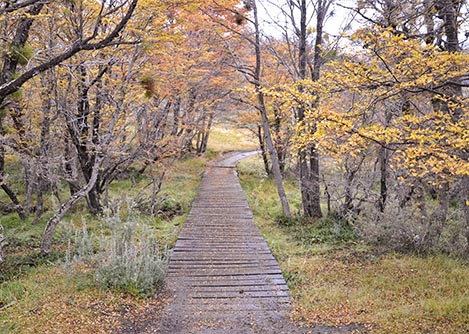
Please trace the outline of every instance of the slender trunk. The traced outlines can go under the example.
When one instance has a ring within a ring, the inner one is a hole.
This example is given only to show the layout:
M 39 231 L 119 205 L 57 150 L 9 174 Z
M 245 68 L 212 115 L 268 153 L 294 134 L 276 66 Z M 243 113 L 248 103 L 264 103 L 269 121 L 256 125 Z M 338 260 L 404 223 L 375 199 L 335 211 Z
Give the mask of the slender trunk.
M 41 183 L 38 187 L 36 194 L 37 200 L 35 215 L 32 224 L 34 225 L 38 224 L 38 223 L 44 212 L 44 206 L 43 195 L 42 190 L 43 192 L 42 185 Z
M 461 47 L 458 38 L 458 12 L 457 8 L 460 4 L 459 2 L 450 0 L 438 0 L 435 3 L 439 16 L 443 21 L 443 25 L 446 37 L 446 51 L 453 53 L 457 53 L 461 52 Z M 467 242 L 466 248 L 466 252 L 469 256 L 469 175 L 464 175 L 461 180 L 462 184 L 462 190 L 460 195 L 459 195 L 462 208 L 463 207 L 466 226 L 466 230 L 465 234 Z M 437 107 L 437 110 L 448 111 L 452 118 L 453 122 L 459 122 L 464 115 L 464 112 L 462 108 L 458 108 L 452 110 L 447 106 L 440 104 L 436 106 L 434 102 L 434 108 Z M 462 96 L 462 87 L 456 83 L 447 87 L 446 95 L 450 97 L 458 97 Z M 467 149 L 462 152 L 462 156 L 467 160 L 469 154 Z
M 319 155 L 315 144 L 312 144 L 308 147 L 300 149 L 299 154 L 299 175 L 302 198 L 303 212 L 304 216 L 319 218 L 323 217 L 320 202 L 320 178 Z M 314 47 L 314 54 L 311 72 L 311 80 L 315 81 L 319 80 L 320 74 L 320 69 L 322 65 L 321 48 L 323 37 L 323 26 L 328 7 L 327 1 L 321 0 L 317 2 L 317 13 L 316 36 Z M 307 0 L 301 0 L 300 6 L 299 48 L 298 46 L 299 58 L 298 67 L 300 80 L 306 79 L 308 59 L 307 36 Z M 305 108 L 301 106 L 298 110 L 298 122 L 302 122 L 305 117 Z M 315 131 L 314 127 L 308 131 Z M 309 107 L 314 108 L 314 106 Z
M 387 197 L 387 179 L 388 173 L 387 169 L 388 161 L 388 152 L 386 148 L 382 147 L 380 150 L 379 154 L 380 174 L 380 196 L 378 204 L 379 209 L 381 213 L 383 213 L 385 209 Z
M 449 52 L 460 52 L 461 49 L 459 44 L 458 37 L 458 32 L 457 11 L 455 7 L 459 6 L 458 2 L 451 0 L 438 0 L 434 2 L 438 9 L 439 15 L 443 21 L 443 25 L 446 37 L 446 50 Z
M 15 193 L 7 184 L 5 178 L 5 153 L 6 155 L 5 147 L 0 143 L 0 185 L 1 189 L 5 192 L 10 200 L 13 204 L 16 211 L 21 220 L 25 220 L 26 216 L 25 212 Z M 6 134 L 5 128 L 3 124 L 4 115 L 5 111 L 0 109 L 0 136 L 5 136 Z M 2 103 L 4 99 L 0 99 L 0 108 Z
M 49 182 L 47 178 L 47 172 L 42 168 L 45 168 L 45 162 L 48 158 L 47 157 L 50 145 L 50 130 L 52 122 L 51 115 L 53 102 L 52 98 L 45 98 L 43 101 L 43 108 L 42 108 L 44 117 L 42 123 L 41 129 L 39 157 L 36 161 L 37 178 L 36 197 L 36 210 L 32 225 L 37 225 L 44 212 L 44 207 L 43 192 L 46 191 L 47 182 Z M 51 92 L 55 92 L 57 95 L 57 85 L 56 76 L 54 70 L 50 70 L 41 77 L 41 82 L 44 86 L 48 85 Z
M 92 189 L 88 192 L 87 197 L 87 202 L 90 212 L 94 215 L 98 215 L 102 212 L 102 208 L 100 198 L 100 194 L 97 190 L 97 182 L 96 182 Z
M 260 125 L 258 125 L 258 129 L 257 134 L 259 142 L 259 143 L 261 149 L 261 153 L 263 161 L 265 171 L 267 175 L 271 175 L 272 173 L 269 164 L 267 152 L 265 144 L 265 138 L 262 131 L 262 126 Z
M 6 193 L 10 200 L 13 204 L 16 211 L 21 220 L 25 220 L 26 216 L 23 207 L 19 201 L 15 193 L 5 182 L 5 174 L 4 170 L 5 162 L 5 152 L 4 147 L 0 145 L 0 186 L 5 193 Z M 0 116 L 0 134 L 1 136 L 4 132 Z
M 177 98 L 175 105 L 173 107 L 171 103 L 172 102 L 168 102 L 167 106 L 171 107 L 172 106 L 173 112 L 173 125 L 171 133 L 172 136 L 176 136 L 178 134 L 179 130 L 179 117 L 181 101 L 180 98 Z
M 265 138 L 268 150 L 272 163 L 272 170 L 277 188 L 278 193 L 280 200 L 282 208 L 283 215 L 287 217 L 291 216 L 290 210 L 287 197 L 283 185 L 283 179 L 279 164 L 278 157 L 273 141 L 271 137 L 269 125 L 266 113 L 264 97 L 263 93 L 260 91 L 258 91 L 257 96 L 259 107 L 261 114 L 263 130 L 264 130 Z
M 257 6 L 256 1 L 252 0 L 252 7 L 254 15 L 255 41 L 255 48 L 256 64 L 254 74 L 254 83 L 257 93 L 258 109 L 261 115 L 261 121 L 269 154 L 272 162 L 272 170 L 281 204 L 283 215 L 287 217 L 291 215 L 288 200 L 283 185 L 283 178 L 280 169 L 277 153 L 271 136 L 270 129 L 265 106 L 264 95 L 261 90 L 261 80 L 260 82 L 261 74 L 261 45 Z
M 204 135 L 206 131 L 206 115 L 204 111 L 202 115 L 198 120 L 196 126 L 196 143 L 195 147 L 196 147 L 197 154 L 202 154 L 202 144 Z
M 4 261 L 3 247 L 3 243 L 5 239 L 4 236 L 4 229 L 2 225 L 0 223 L 0 266 Z
M 92 173 L 90 178 L 87 184 L 82 188 L 71 196 L 67 201 L 62 204 L 60 208 L 48 222 L 45 229 L 42 240 L 41 247 L 41 254 L 45 255 L 51 252 L 52 241 L 53 235 L 57 226 L 63 218 L 76 202 L 87 195 L 94 186 L 97 181 L 99 169 L 101 165 L 104 158 L 102 157 L 98 157 L 92 169 Z
M 209 137 L 213 121 L 214 115 L 213 113 L 209 113 L 207 126 L 206 127 L 203 135 L 202 142 L 201 153 L 205 153 L 206 151 L 207 150 Z
M 25 215 L 27 218 L 30 214 L 33 206 L 32 202 L 33 200 L 33 195 L 37 188 L 37 170 L 37 166 L 32 166 L 36 164 L 33 160 L 30 162 L 24 162 L 24 174 L 26 189 L 26 200 L 24 203 L 24 209 Z
M 465 225 L 466 231 L 465 230 L 466 245 L 466 254 L 469 258 L 469 175 L 465 175 L 464 177 L 463 175 L 462 186 L 462 193 L 461 198 L 462 205 L 464 212 Z
M 325 181 L 324 176 L 323 177 L 323 181 L 325 189 L 326 198 L 327 208 L 327 216 L 331 216 L 331 199 L 332 201 L 331 195 L 329 191 L 328 185 Z
M 65 137 L 65 143 L 64 148 L 65 146 L 64 159 L 64 169 L 66 177 L 67 182 L 69 186 L 70 196 L 72 196 L 77 192 L 79 191 L 79 188 L 74 180 L 76 179 L 75 175 L 76 173 L 73 164 L 74 159 L 72 155 L 72 151 L 69 143 L 67 139 L 67 137 Z
M 340 211 L 339 216 L 342 218 L 346 216 L 347 214 L 353 210 L 353 203 L 352 188 L 352 184 L 354 180 L 354 176 L 355 174 L 353 171 L 346 167 L 347 171 L 346 184 L 345 183 L 344 197 L 344 201 Z
M 284 175 L 285 167 L 285 148 L 283 144 L 282 143 L 281 122 L 281 117 L 278 109 L 274 107 L 273 113 L 274 111 L 274 119 L 275 119 L 274 123 L 273 128 L 275 135 L 275 144 L 277 152 L 279 163 L 281 173 Z

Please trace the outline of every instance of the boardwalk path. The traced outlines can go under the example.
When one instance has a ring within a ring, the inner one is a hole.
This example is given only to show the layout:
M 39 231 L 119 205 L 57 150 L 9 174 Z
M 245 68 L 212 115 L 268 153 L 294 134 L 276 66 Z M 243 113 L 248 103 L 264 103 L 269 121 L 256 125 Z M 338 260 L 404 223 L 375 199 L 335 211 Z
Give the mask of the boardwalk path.
M 288 313 L 289 299 L 287 286 L 277 263 L 255 224 L 235 171 L 235 166 L 238 161 L 253 153 L 234 153 L 211 165 L 204 177 L 197 196 L 185 225 L 181 232 L 170 260 L 167 283 L 174 296 L 155 332 L 160 333 L 221 333 L 277 333 L 298 333 L 289 324 Z

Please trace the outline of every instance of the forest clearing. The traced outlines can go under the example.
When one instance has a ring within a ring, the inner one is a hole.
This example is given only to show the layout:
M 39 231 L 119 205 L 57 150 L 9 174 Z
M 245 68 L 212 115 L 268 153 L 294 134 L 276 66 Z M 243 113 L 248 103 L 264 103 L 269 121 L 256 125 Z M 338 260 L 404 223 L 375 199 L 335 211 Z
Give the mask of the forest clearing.
M 469 333 L 469 6 L 465 0 L 374 0 L 352 1 L 326 0 L 211 0 L 207 1 L 87 0 L 9 0 L 0 2 L 0 333 L 285 333 Z

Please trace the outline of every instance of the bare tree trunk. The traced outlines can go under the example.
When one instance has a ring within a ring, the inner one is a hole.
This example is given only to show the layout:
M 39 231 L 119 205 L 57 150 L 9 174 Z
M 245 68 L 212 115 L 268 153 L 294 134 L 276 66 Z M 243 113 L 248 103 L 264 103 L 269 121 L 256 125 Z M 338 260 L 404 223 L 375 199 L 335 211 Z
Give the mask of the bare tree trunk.
M 176 100 L 176 101 L 175 105 L 173 105 L 169 102 L 168 101 L 167 107 L 172 107 L 173 111 L 173 125 L 171 133 L 172 136 L 176 136 L 178 134 L 179 130 L 180 109 L 181 107 L 181 99 L 178 97 Z
M 388 152 L 386 148 L 385 147 L 381 147 L 379 154 L 380 176 L 380 195 L 378 203 L 378 206 L 381 213 L 383 213 L 385 209 L 387 197 L 387 192 L 388 192 L 387 188 L 388 164 Z
M 258 129 L 257 134 L 261 151 L 261 153 L 263 161 L 265 171 L 267 175 L 272 175 L 272 170 L 270 169 L 268 157 L 267 152 L 265 145 L 265 138 L 263 134 L 262 127 L 261 125 L 257 125 Z
M 255 47 L 256 63 L 254 75 L 254 82 L 257 92 L 258 109 L 261 115 L 261 121 L 268 150 L 272 163 L 272 170 L 281 204 L 283 215 L 288 217 L 291 216 L 289 204 L 283 185 L 283 178 L 280 169 L 277 153 L 271 136 L 269 123 L 265 106 L 264 94 L 262 93 L 260 80 L 261 74 L 261 46 L 259 25 L 256 1 L 252 0 L 252 8 L 254 13 L 255 43 Z
M 14 191 L 6 184 L 5 177 L 5 148 L 0 144 L 0 186 L 7 195 L 13 204 L 16 211 L 21 220 L 26 220 L 26 215 L 23 208 L 16 195 Z M 4 129 L 2 116 L 0 116 L 0 136 L 5 135 L 5 129 Z
M 62 204 L 60 208 L 48 222 L 45 229 L 42 240 L 41 247 L 41 254 L 45 255 L 51 252 L 52 241 L 53 235 L 57 226 L 63 218 L 76 202 L 87 195 L 90 191 L 95 185 L 97 181 L 98 176 L 98 172 L 105 157 L 98 157 L 95 162 L 94 167 L 93 165 L 91 176 L 87 184 L 81 189 L 73 194 L 67 201 Z
M 39 3 L 31 6 L 27 13 L 29 15 L 25 15 L 19 20 L 11 46 L 20 49 L 25 45 L 29 37 L 29 33 L 35 17 L 42 9 L 45 3 Z M 5 148 L 0 144 L 0 181 L 1 187 L 15 206 L 15 208 L 21 220 L 26 219 L 26 215 L 22 206 L 13 190 L 6 184 L 4 179 L 5 153 Z M 4 58 L 3 66 L 1 67 L 0 76 L 0 85 L 2 87 L 12 80 L 16 73 L 19 62 L 17 58 L 7 54 Z M 7 98 L 12 92 L 7 92 L 3 93 L 0 93 L 0 110 L 4 109 Z M 0 136 L 5 135 L 3 120 L 6 114 L 7 113 L 0 112 Z
M 0 144 L 0 186 L 7 195 L 13 204 L 16 211 L 21 220 L 25 220 L 26 216 L 24 210 L 15 193 L 5 182 L 4 177 L 5 179 L 4 165 L 5 167 L 5 152 L 4 148 Z M 0 136 L 4 133 L 1 116 L 0 118 Z
M 205 153 L 207 149 L 208 145 L 208 142 L 211 129 L 214 117 L 214 115 L 211 111 L 208 116 L 208 120 L 207 125 L 204 130 L 203 136 L 202 138 L 201 153 Z
M 466 255 L 469 256 L 469 175 L 465 175 L 464 177 L 463 175 L 462 186 L 462 194 L 461 194 L 463 210 L 464 210 L 465 225 L 466 229 L 465 233 L 466 243 Z
M 36 194 L 37 200 L 35 215 L 32 224 L 34 225 L 38 224 L 38 223 L 44 212 L 44 208 L 43 193 L 42 194 L 43 189 L 42 184 L 39 184 Z
M 308 148 L 300 149 L 299 156 L 299 176 L 301 189 L 303 210 L 303 215 L 309 217 L 322 218 L 322 213 L 320 202 L 320 178 L 319 155 L 315 144 L 311 144 Z M 319 80 L 322 63 L 321 51 L 321 47 L 323 40 L 323 26 L 325 18 L 330 2 L 327 0 L 319 0 L 316 5 L 317 14 L 316 33 L 316 37 L 314 45 L 314 55 L 311 72 L 311 80 L 315 81 Z M 308 59 L 307 36 L 307 0 L 301 0 L 299 4 L 300 14 L 300 26 L 298 30 L 299 36 L 299 61 L 298 65 L 299 79 L 302 80 L 306 78 Z M 305 112 L 304 108 L 299 108 L 298 113 L 298 122 L 304 121 L 305 116 Z M 315 131 L 314 128 L 309 131 Z
M 260 91 L 258 91 L 257 96 L 262 120 L 262 124 L 265 136 L 267 146 L 268 150 L 272 163 L 272 170 L 277 188 L 278 193 L 280 200 L 282 208 L 283 215 L 287 217 L 291 216 L 290 210 L 287 197 L 283 185 L 283 179 L 278 159 L 278 155 L 275 148 L 273 141 L 271 137 L 269 125 L 266 113 L 264 97 L 263 93 Z
M 457 9 L 460 4 L 459 2 L 450 0 L 437 0 L 434 4 L 438 12 L 439 16 L 444 22 L 443 26 L 446 37 L 445 50 L 451 53 L 457 53 L 461 52 L 461 48 L 458 37 L 458 11 Z M 462 186 L 461 194 L 459 195 L 461 204 L 464 211 L 464 217 L 466 225 L 466 232 L 465 234 L 467 242 L 466 249 L 466 253 L 469 254 L 469 175 L 464 175 L 461 180 Z M 438 110 L 450 112 L 453 122 L 458 122 L 465 115 L 461 107 L 451 111 L 446 101 L 444 104 L 434 100 L 434 108 L 440 108 Z M 457 84 L 450 84 L 447 88 L 446 95 L 450 97 L 458 97 L 462 96 L 462 87 L 456 83 Z M 462 151 L 462 155 L 466 160 L 469 156 L 467 149 Z
M 4 236 L 4 229 L 2 225 L 0 223 L 0 264 L 3 263 L 4 259 L 3 248 L 3 243 L 5 239 Z

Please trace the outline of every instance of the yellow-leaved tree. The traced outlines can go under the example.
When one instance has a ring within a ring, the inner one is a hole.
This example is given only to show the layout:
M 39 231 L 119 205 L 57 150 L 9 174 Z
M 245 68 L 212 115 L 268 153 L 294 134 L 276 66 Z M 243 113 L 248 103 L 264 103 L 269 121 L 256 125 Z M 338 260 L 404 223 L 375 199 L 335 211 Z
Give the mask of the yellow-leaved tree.
M 461 53 L 444 51 L 398 33 L 391 28 L 375 28 L 360 29 L 351 37 L 353 53 L 343 55 L 336 61 L 328 65 L 321 79 L 316 82 L 308 80 L 266 91 L 272 97 L 281 100 L 289 107 L 305 107 L 305 120 L 297 126 L 296 146 L 301 147 L 314 143 L 323 154 L 333 160 L 345 172 L 347 177 L 340 193 L 342 214 L 353 212 L 358 215 L 370 202 L 381 212 L 373 217 L 378 220 L 391 210 L 409 210 L 415 227 L 407 237 L 421 248 L 426 249 L 438 243 L 440 237 L 448 222 L 448 217 L 453 199 L 459 198 L 459 221 L 466 220 L 465 230 L 460 228 L 453 238 L 459 242 L 464 235 L 469 252 L 469 222 L 464 214 L 469 203 L 466 181 L 469 175 L 468 149 L 469 145 L 469 100 L 462 92 L 469 65 L 469 56 Z M 363 175 L 361 180 L 355 179 L 360 170 Z M 304 131 L 313 127 L 315 131 Z

